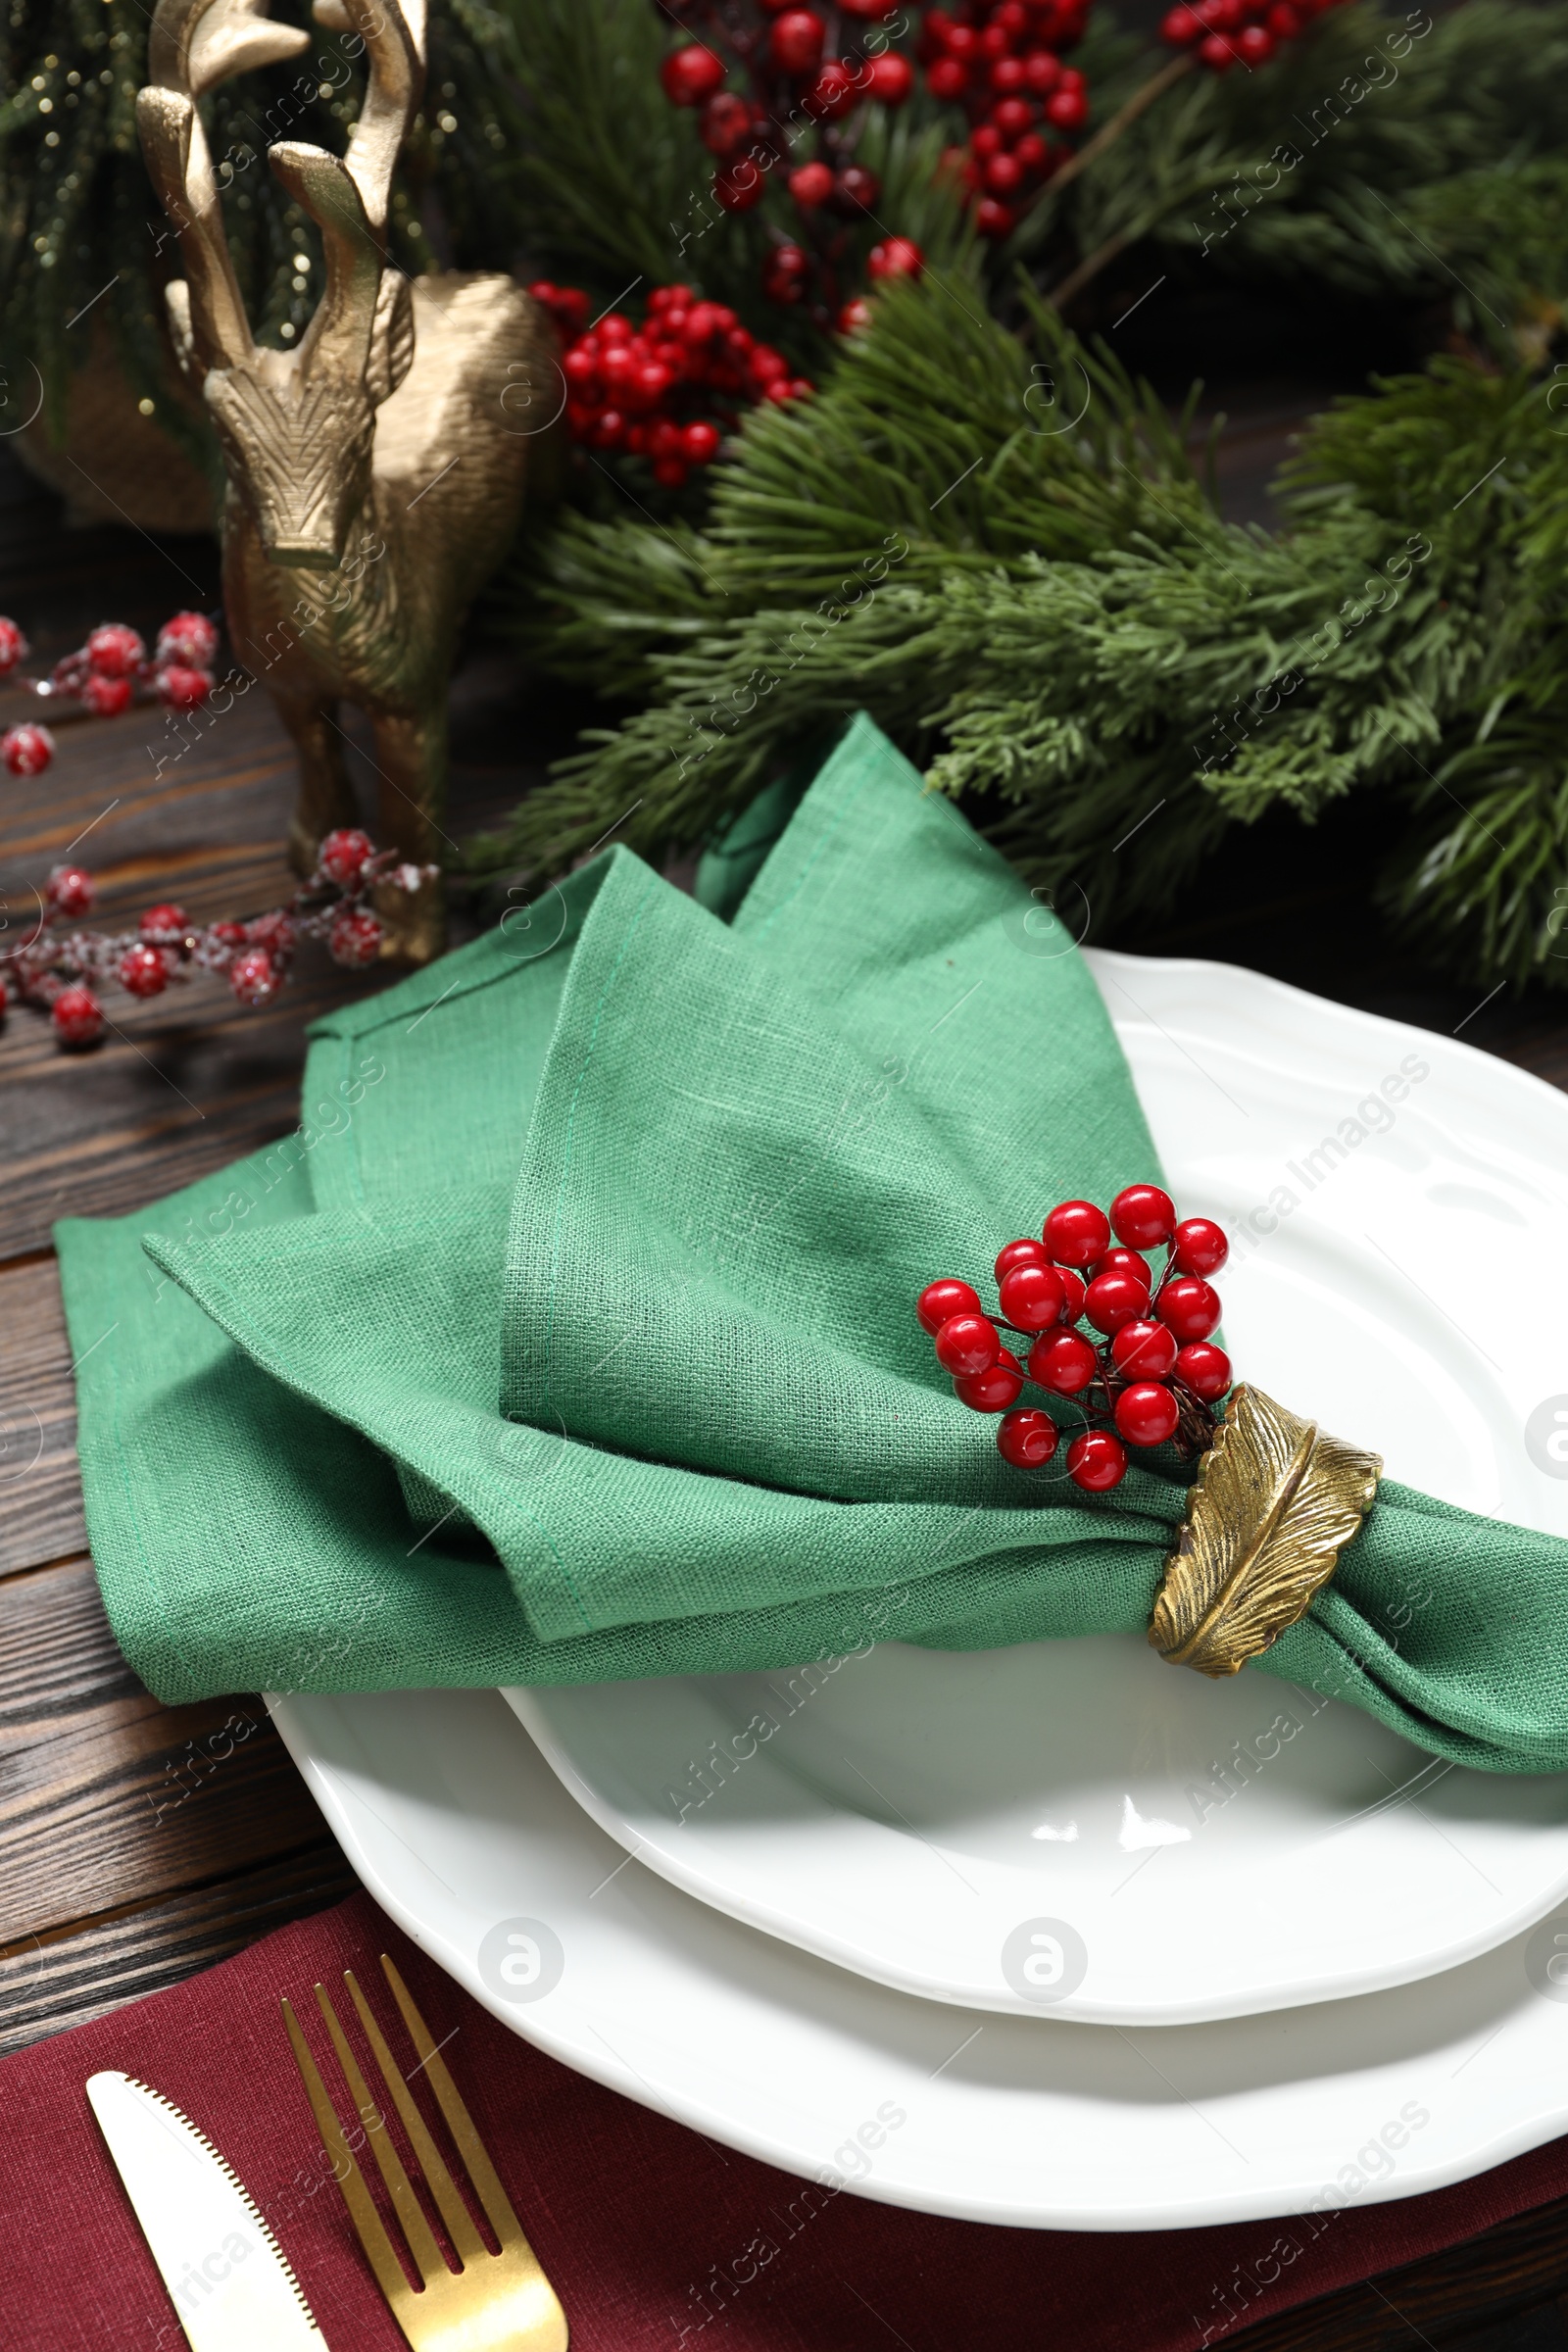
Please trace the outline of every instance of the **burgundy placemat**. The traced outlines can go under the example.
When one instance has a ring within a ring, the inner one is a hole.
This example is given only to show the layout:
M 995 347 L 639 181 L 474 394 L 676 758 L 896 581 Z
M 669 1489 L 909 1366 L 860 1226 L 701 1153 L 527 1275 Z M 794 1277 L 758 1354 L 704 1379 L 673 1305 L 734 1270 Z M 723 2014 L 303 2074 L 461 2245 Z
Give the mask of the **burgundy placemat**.
M 1568 2141 L 1559 2141 L 1461 2185 L 1417 2198 L 1314 2217 L 1184 2231 L 1110 2235 L 1007 2230 L 909 2214 L 811 2185 L 732 2152 L 572 2073 L 507 2031 L 411 1944 L 363 1894 L 285 1929 L 202 1976 L 20 2053 L 0 2065 L 0 2339 L 60 2352 L 121 2344 L 140 2352 L 173 2352 L 184 2340 L 82 2093 L 84 2079 L 103 2067 L 137 2074 L 179 2105 L 237 2170 L 292 2261 L 332 2352 L 398 2352 L 404 2341 L 374 2289 L 322 2157 L 280 2024 L 278 1995 L 292 1995 L 335 2091 L 342 2090 L 308 1992 L 351 1966 L 403 2047 L 376 1955 L 388 1949 L 408 1979 L 568 2315 L 574 2352 L 867 2352 L 879 2343 L 912 2352 L 1035 2352 L 1048 2343 L 1083 2352 L 1197 2352 L 1257 2318 L 1426 2255 L 1568 2190 Z

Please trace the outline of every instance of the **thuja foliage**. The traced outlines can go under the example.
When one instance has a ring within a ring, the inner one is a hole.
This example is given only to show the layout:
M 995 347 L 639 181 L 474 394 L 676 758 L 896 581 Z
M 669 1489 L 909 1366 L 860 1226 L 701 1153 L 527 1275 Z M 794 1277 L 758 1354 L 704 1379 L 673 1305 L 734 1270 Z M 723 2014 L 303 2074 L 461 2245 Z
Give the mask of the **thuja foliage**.
M 48 419 L 59 428 L 70 370 L 88 363 L 105 328 L 135 392 L 159 401 L 158 416 L 175 434 L 200 447 L 200 430 L 163 398 L 169 361 L 162 323 L 161 279 L 178 271 L 174 246 L 145 172 L 134 122 L 135 93 L 144 80 L 150 10 L 135 0 L 11 0 L 0 32 L 0 358 L 9 412 L 23 407 L 36 366 L 44 381 Z M 430 16 L 427 100 L 406 149 L 392 211 L 392 246 L 402 266 L 417 271 L 435 258 L 465 266 L 509 266 L 523 240 L 515 172 L 519 149 L 516 41 L 511 19 L 480 0 L 441 0 Z M 265 149 L 284 137 L 342 150 L 364 95 L 357 42 L 315 24 L 300 0 L 280 0 L 272 14 L 310 28 L 313 46 L 298 62 L 224 82 L 203 104 L 210 144 L 225 184 L 224 220 L 241 285 L 263 340 L 277 342 L 285 321 L 300 331 L 321 287 L 318 233 L 266 166 Z
M 1308 821 L 1333 800 L 1368 788 L 1398 794 L 1413 812 L 1407 847 L 1384 886 L 1406 922 L 1451 964 L 1494 977 L 1568 977 L 1568 376 L 1493 372 L 1452 358 L 1340 406 L 1314 427 L 1285 485 L 1283 535 L 1221 520 L 1179 420 L 1026 296 L 1027 330 L 1010 334 L 987 313 L 966 279 L 891 287 L 815 402 L 753 416 L 717 475 L 706 530 L 567 517 L 536 554 L 548 599 L 520 625 L 535 658 L 640 704 L 618 728 L 597 732 L 473 858 L 477 867 L 560 871 L 611 826 L 651 858 L 708 839 L 759 787 L 863 706 L 1036 881 L 1084 886 L 1102 921 L 1165 907 L 1226 828 L 1283 804 Z

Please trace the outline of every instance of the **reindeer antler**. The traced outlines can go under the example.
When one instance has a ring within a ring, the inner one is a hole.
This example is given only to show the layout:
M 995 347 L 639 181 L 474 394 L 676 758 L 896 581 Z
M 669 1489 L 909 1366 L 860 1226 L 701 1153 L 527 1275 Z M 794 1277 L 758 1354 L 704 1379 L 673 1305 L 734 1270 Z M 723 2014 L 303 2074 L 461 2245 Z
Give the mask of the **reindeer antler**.
M 195 100 L 219 80 L 238 72 L 295 56 L 309 46 L 309 35 L 299 28 L 273 24 L 265 15 L 266 0 L 159 0 L 149 39 L 149 83 L 137 96 L 137 122 L 146 161 L 163 208 L 177 229 L 187 274 L 193 353 L 203 371 L 215 365 L 233 365 L 255 349 L 223 231 L 219 186 Z
M 351 28 L 364 42 L 368 62 L 368 91 L 361 114 L 351 135 L 345 161 L 383 251 L 391 181 L 401 143 L 417 107 L 424 82 L 425 0 L 410 0 L 406 9 L 396 0 L 317 0 L 313 10 L 316 21 L 335 29 Z

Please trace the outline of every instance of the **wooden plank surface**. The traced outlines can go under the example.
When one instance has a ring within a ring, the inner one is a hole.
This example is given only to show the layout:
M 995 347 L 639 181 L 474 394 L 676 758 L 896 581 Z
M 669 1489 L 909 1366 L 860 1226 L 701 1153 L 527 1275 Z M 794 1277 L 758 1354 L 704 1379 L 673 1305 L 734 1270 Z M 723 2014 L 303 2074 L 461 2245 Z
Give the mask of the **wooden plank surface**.
M 288 991 L 263 1014 L 244 1014 L 216 981 L 138 1006 L 114 1000 L 115 1035 L 91 1055 L 62 1055 L 31 1012 L 15 1012 L 0 1030 L 0 2054 L 168 1984 L 347 1891 L 354 1880 L 254 1693 L 170 1710 L 145 1692 L 116 1648 L 84 1551 L 71 1369 L 48 1230 L 60 1214 L 128 1213 L 293 1126 L 306 1022 L 344 995 L 396 976 L 347 977 L 308 951 Z M 258 911 L 291 887 L 279 849 L 293 788 L 292 762 L 269 705 L 256 693 L 171 759 L 159 714 L 62 728 L 60 758 L 42 779 L 0 779 L 0 923 L 25 923 L 50 863 L 70 856 L 100 877 L 103 917 L 117 926 L 155 899 L 176 897 L 195 915 Z M 1172 922 L 1105 936 L 1105 945 L 1243 962 L 1325 994 L 1453 1032 L 1568 1086 L 1568 1000 L 1496 998 L 1415 966 L 1370 910 L 1371 876 L 1387 810 L 1336 810 L 1314 831 L 1272 819 L 1232 839 Z M 1568 2212 L 1549 2208 L 1398 2274 L 1219 2340 L 1260 2352 L 1383 2352 L 1425 2342 L 1488 2352 L 1568 2352 L 1558 2298 L 1568 2289 Z M 217 607 L 215 551 L 205 542 L 153 543 L 126 531 L 63 532 L 55 501 L 21 478 L 0 451 L 0 610 L 20 617 L 47 664 L 105 617 L 126 618 L 149 635 L 175 606 Z M 579 714 L 525 700 L 504 654 L 479 654 L 454 688 L 454 832 L 489 822 L 523 791 Z M 1290 397 L 1271 385 L 1234 436 L 1219 474 L 1238 514 L 1266 512 L 1264 483 L 1294 422 Z M 0 691 L 0 724 L 18 700 Z

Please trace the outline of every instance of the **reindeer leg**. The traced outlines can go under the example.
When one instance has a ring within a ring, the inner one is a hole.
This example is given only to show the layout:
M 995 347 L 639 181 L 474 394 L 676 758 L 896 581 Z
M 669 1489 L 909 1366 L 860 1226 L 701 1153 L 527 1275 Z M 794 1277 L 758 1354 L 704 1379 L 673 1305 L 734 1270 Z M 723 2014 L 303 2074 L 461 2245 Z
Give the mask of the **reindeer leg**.
M 444 700 L 433 710 L 418 714 L 371 713 L 381 786 L 378 847 L 395 847 L 408 862 L 440 867 L 450 844 L 438 821 L 444 809 L 447 767 L 446 710 Z M 375 907 L 387 930 L 382 952 L 421 964 L 439 955 L 445 946 L 444 888 L 439 874 L 414 892 L 387 880 L 376 887 Z
M 320 841 L 330 830 L 358 825 L 358 812 L 344 759 L 345 741 L 335 722 L 336 702 L 305 697 L 287 697 L 273 692 L 278 711 L 295 744 L 300 767 L 300 790 L 290 824 L 288 845 L 291 866 L 306 877 L 315 870 Z

